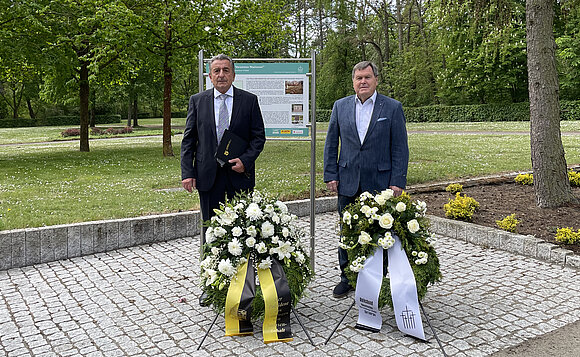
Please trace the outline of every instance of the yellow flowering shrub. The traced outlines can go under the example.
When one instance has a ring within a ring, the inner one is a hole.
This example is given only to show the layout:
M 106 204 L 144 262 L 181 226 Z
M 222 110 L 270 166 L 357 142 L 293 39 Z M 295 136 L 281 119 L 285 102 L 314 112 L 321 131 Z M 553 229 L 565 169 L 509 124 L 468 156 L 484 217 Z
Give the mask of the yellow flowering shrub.
M 576 172 L 572 170 L 571 169 L 568 173 L 569 181 L 571 186 L 576 187 L 580 187 L 580 172 Z
M 524 185 L 533 185 L 533 174 L 529 173 L 531 174 L 519 174 L 514 178 L 515 182 Z
M 454 219 L 467 221 L 471 221 L 473 215 L 479 208 L 479 203 L 474 199 L 466 195 L 460 196 L 462 195 L 457 191 L 455 199 L 450 199 L 448 203 L 444 205 L 445 216 Z
M 501 220 L 496 220 L 496 224 L 499 228 L 508 232 L 516 233 L 517 229 L 517 225 L 521 222 L 515 217 L 515 213 L 511 214 L 511 215 L 507 216 Z
M 574 232 L 572 228 L 568 227 L 564 227 L 566 228 L 559 228 L 557 229 L 557 233 L 555 237 L 556 241 L 561 242 L 567 244 L 571 244 L 580 243 L 580 229 L 576 232 Z
M 456 183 L 452 184 L 451 184 L 446 187 L 445 191 L 455 194 L 459 192 L 462 192 L 463 188 L 464 187 L 460 184 Z

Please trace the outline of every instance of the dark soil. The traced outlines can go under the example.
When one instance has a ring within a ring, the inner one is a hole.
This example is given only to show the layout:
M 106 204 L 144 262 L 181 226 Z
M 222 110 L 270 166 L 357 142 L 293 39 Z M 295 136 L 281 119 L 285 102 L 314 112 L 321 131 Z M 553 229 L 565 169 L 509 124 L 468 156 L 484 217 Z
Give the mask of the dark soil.
M 566 245 L 555 241 L 555 237 L 557 228 L 570 227 L 576 230 L 580 229 L 580 205 L 576 204 L 552 209 L 542 209 L 537 207 L 533 186 L 525 186 L 511 182 L 507 183 L 480 185 L 464 187 L 462 193 L 473 198 L 480 203 L 480 208 L 474 215 L 472 223 L 489 227 L 498 228 L 495 220 L 500 220 L 513 213 L 520 222 L 517 228 L 517 233 L 525 235 L 532 235 L 551 243 L 557 244 L 580 255 L 580 244 Z M 455 196 L 445 190 L 432 192 L 411 192 L 412 198 L 426 201 L 428 209 L 427 213 L 435 216 L 446 217 L 442 206 Z M 580 199 L 580 188 L 576 187 L 572 189 L 576 197 Z

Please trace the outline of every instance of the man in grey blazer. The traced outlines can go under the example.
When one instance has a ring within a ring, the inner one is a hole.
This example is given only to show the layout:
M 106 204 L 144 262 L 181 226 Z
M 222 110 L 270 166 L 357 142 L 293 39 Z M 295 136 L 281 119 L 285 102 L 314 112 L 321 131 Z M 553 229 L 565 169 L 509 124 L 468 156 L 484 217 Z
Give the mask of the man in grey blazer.
M 338 210 L 340 214 L 346 206 L 354 202 L 361 193 L 366 191 L 373 193 L 389 188 L 399 195 L 405 187 L 409 155 L 405 119 L 401 103 L 391 98 L 377 93 L 378 75 L 377 67 L 371 62 L 364 61 L 355 65 L 352 72 L 353 86 L 356 94 L 337 100 L 334 104 L 328 128 L 324 152 L 324 180 L 329 190 L 338 193 Z M 334 288 L 333 295 L 338 298 L 345 297 L 352 288 L 344 272 L 348 263 L 346 250 L 339 248 L 338 253 L 341 272 L 341 282 Z
M 191 193 L 195 188 L 199 193 L 202 218 L 205 222 L 214 215 L 214 210 L 226 197 L 233 198 L 236 193 L 252 191 L 255 185 L 255 163 L 265 144 L 265 131 L 262 115 L 256 95 L 234 87 L 235 71 L 233 62 L 230 57 L 221 54 L 211 58 L 209 77 L 214 87 L 192 96 L 189 103 L 186 125 L 181 146 L 182 187 Z M 220 166 L 214 157 L 225 127 L 247 143 L 244 153 L 229 161 L 229 165 Z

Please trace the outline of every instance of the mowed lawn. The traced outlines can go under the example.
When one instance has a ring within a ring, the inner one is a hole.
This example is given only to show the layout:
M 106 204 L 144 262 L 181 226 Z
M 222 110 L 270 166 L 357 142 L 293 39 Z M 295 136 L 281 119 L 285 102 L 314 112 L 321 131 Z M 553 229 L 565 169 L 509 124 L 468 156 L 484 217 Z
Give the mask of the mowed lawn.
M 26 135 L 26 128 L 18 129 L 23 141 L 0 146 L 0 229 L 12 229 L 137 216 L 198 209 L 197 194 L 190 194 L 180 189 L 180 171 L 179 154 L 181 135 L 173 136 L 174 157 L 163 158 L 160 136 L 134 137 L 111 140 L 91 140 L 89 153 L 78 152 L 78 141 L 42 143 L 51 139 L 35 141 L 32 134 Z M 529 130 L 529 123 L 493 123 L 493 128 L 477 123 L 409 123 L 410 161 L 408 179 L 410 185 L 421 183 L 531 169 L 529 136 L 515 133 Z M 310 141 L 281 141 L 269 140 L 257 163 L 257 189 L 286 200 L 308 197 L 310 180 Z M 563 122 L 562 131 L 572 135 L 562 136 L 568 164 L 580 164 L 580 122 Z M 316 190 L 319 195 L 325 194 L 325 185 L 322 178 L 325 123 L 318 127 L 316 158 Z M 6 130 L 15 136 L 16 129 L 0 129 L 0 144 L 5 144 Z M 41 133 L 37 128 L 28 128 L 32 132 Z M 473 131 L 484 131 L 486 134 L 474 134 Z M 48 128 L 56 132 L 58 128 Z

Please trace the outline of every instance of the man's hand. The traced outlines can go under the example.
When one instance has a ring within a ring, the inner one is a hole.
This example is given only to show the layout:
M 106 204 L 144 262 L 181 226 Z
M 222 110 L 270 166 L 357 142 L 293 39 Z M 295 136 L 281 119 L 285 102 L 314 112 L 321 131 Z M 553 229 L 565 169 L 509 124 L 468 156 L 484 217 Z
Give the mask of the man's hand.
M 239 158 L 235 158 L 228 161 L 230 163 L 235 165 L 232 166 L 232 170 L 238 173 L 243 173 L 245 170 L 244 164 L 242 162 Z
M 329 190 L 332 192 L 334 192 L 338 193 L 338 185 L 339 181 L 334 180 L 332 181 L 326 182 L 327 188 Z
M 183 180 L 182 181 L 182 187 L 187 191 L 191 193 L 193 189 L 196 189 L 196 179 L 192 178 L 188 178 Z
M 403 188 L 401 188 L 397 186 L 389 186 L 390 189 L 394 191 L 394 196 L 396 197 L 401 195 L 403 191 Z

